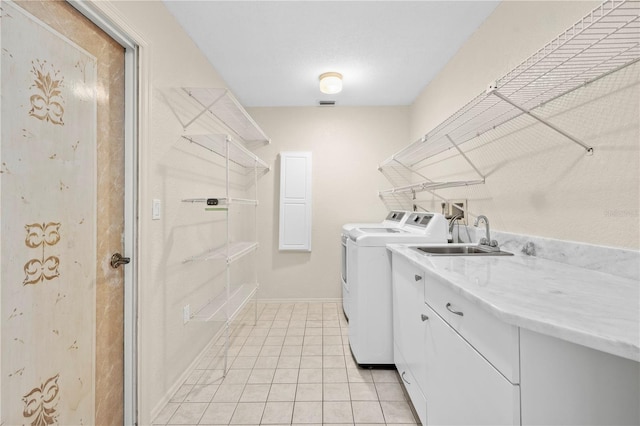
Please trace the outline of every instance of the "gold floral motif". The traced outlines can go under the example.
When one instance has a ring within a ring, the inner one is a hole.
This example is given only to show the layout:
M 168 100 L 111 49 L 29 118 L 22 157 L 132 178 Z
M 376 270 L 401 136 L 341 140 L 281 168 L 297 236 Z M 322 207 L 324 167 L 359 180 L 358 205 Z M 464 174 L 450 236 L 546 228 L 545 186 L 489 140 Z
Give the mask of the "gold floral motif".
M 34 76 L 34 83 L 30 88 L 37 92 L 30 97 L 31 108 L 29 112 L 29 115 L 43 121 L 46 121 L 56 125 L 64 125 L 63 119 L 64 109 L 64 101 L 61 90 L 63 86 L 64 78 L 59 76 L 59 71 L 54 70 L 53 66 L 44 61 L 37 60 L 32 63 L 33 67 L 31 72 Z M 49 67 L 49 70 L 44 69 Z
M 23 411 L 23 417 L 33 426 L 46 426 L 56 424 L 58 415 L 57 408 L 59 397 L 59 388 L 57 382 L 60 374 L 58 374 L 46 380 L 40 387 L 34 388 L 22 398 L 25 405 Z
M 59 231 L 61 224 L 53 222 L 39 224 L 39 223 L 25 225 L 27 233 L 25 241 L 26 246 L 34 249 L 42 247 L 42 254 L 40 259 L 36 258 L 28 260 L 24 266 L 25 278 L 22 285 L 36 284 L 48 280 L 52 280 L 60 275 L 59 271 L 60 259 L 56 256 L 49 256 L 45 258 L 45 247 L 56 245 L 61 239 Z
M 45 280 L 52 280 L 60 275 L 58 269 L 60 261 L 58 257 L 54 256 L 50 256 L 43 262 L 37 259 L 33 259 L 27 262 L 24 267 L 24 271 L 26 276 L 23 285 L 36 284 Z
M 44 244 L 52 246 L 58 243 L 60 239 L 59 231 L 61 224 L 59 223 L 50 222 L 41 224 L 40 223 L 24 225 L 27 232 L 25 243 L 29 248 L 36 248 Z

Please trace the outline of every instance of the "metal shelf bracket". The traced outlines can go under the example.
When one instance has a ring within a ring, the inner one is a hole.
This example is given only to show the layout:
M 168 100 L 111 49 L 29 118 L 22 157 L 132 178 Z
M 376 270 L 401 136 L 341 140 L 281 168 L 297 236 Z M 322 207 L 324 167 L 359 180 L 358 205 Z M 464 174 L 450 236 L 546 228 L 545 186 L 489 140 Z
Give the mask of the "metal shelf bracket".
M 191 124 L 192 124 L 208 111 L 221 99 L 227 94 L 225 89 L 220 95 L 207 105 L 203 105 L 202 103 L 198 102 L 203 109 L 193 118 L 189 121 L 183 124 L 183 129 L 186 131 Z M 183 89 L 186 94 L 190 97 L 195 99 L 195 98 L 189 89 Z
M 495 85 L 492 85 L 486 92 L 495 96 L 512 106 L 558 133 L 562 135 L 578 145 L 584 148 L 588 156 L 593 155 L 594 151 L 593 147 L 590 146 L 556 126 L 549 122 L 545 119 L 533 113 L 528 109 L 514 102 L 507 97 L 500 93 Z
M 474 164 L 459 147 L 448 134 L 444 136 L 449 140 L 449 141 L 456 149 L 460 154 L 468 163 L 475 171 L 482 180 L 484 183 L 485 177 Z

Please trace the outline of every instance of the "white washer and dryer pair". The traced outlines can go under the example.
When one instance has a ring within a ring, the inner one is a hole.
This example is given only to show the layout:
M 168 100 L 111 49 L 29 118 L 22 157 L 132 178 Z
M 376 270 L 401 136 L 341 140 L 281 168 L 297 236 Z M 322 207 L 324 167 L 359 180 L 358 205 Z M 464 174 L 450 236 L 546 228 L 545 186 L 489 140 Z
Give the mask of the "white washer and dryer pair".
M 410 214 L 404 225 L 398 228 L 388 228 L 384 229 L 368 227 L 355 228 L 350 231 L 347 243 L 347 281 L 349 285 L 349 342 L 353 356 L 359 365 L 375 365 L 394 364 L 393 351 L 392 300 L 391 255 L 386 247 L 387 244 L 401 243 L 414 244 L 446 244 L 448 236 L 448 222 L 442 214 L 415 212 Z
M 383 231 L 387 229 L 399 228 L 404 225 L 410 214 L 408 211 L 393 210 L 388 213 L 386 217 L 382 222 L 372 223 L 350 223 L 343 225 L 341 237 L 341 273 L 342 295 L 343 311 L 348 321 L 350 313 L 349 303 L 350 305 L 350 295 L 347 272 L 348 265 L 347 254 L 347 241 L 349 237 L 349 233 L 356 228 L 374 228 Z

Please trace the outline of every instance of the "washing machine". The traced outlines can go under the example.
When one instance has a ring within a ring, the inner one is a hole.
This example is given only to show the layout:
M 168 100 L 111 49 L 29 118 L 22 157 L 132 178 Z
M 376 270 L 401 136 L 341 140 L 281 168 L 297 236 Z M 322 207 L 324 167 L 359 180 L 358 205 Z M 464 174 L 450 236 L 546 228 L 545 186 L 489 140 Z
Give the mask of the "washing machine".
M 404 225 L 410 214 L 408 211 L 393 210 L 388 213 L 386 217 L 382 222 L 374 223 L 350 223 L 343 225 L 341 237 L 341 273 L 342 295 L 343 311 L 347 319 L 349 319 L 349 306 L 350 296 L 347 277 L 347 241 L 350 231 L 356 228 L 379 229 L 383 229 L 398 228 Z
M 357 363 L 362 366 L 393 364 L 392 290 L 391 277 L 391 255 L 386 248 L 386 244 L 447 244 L 448 224 L 444 216 L 438 213 L 414 212 L 409 215 L 405 224 L 398 228 L 383 228 L 365 227 L 352 229 L 347 240 L 347 278 L 350 299 L 349 304 L 349 341 L 352 353 Z

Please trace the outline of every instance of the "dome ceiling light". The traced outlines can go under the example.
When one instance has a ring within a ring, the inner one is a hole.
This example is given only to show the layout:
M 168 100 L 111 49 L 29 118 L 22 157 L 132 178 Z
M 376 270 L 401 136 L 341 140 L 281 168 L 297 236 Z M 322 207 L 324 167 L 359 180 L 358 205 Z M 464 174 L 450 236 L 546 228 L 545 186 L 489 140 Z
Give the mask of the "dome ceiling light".
M 327 72 L 320 75 L 319 80 L 319 87 L 321 92 L 327 94 L 334 94 L 339 93 L 342 89 L 342 74 L 335 72 Z

